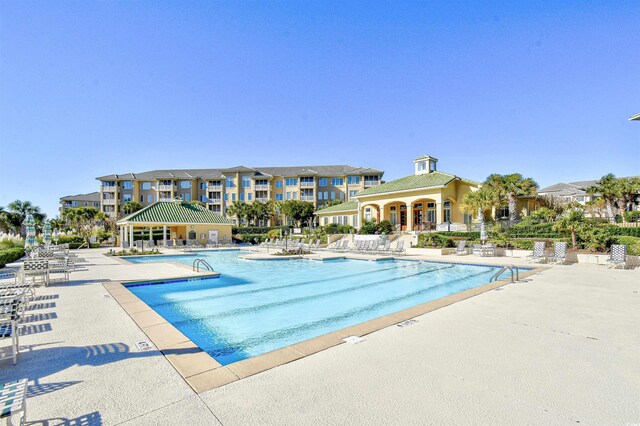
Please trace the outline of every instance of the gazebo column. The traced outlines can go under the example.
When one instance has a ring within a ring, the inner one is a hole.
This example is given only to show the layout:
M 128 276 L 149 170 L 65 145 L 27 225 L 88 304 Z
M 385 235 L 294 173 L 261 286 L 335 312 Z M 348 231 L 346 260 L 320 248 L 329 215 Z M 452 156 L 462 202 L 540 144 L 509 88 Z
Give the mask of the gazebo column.
M 129 245 L 131 249 L 133 246 L 134 239 L 133 234 L 133 225 L 129 225 Z
M 153 228 L 151 225 L 149 228 L 149 241 L 152 241 L 153 239 L 152 235 L 153 229 Z
M 163 246 L 166 247 L 167 245 L 167 225 L 163 225 Z
M 119 229 L 119 235 L 120 239 L 119 240 L 121 249 L 124 249 L 124 226 L 120 226 Z

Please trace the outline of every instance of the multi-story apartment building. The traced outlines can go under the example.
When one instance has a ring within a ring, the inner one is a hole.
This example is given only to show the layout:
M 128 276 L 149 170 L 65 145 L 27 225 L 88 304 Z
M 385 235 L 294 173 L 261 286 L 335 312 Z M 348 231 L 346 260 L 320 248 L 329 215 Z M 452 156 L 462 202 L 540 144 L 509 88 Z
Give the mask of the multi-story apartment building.
M 345 165 L 330 165 L 326 166 L 250 167 L 243 166 L 221 169 L 158 170 L 138 173 L 115 174 L 96 178 L 100 181 L 100 209 L 113 217 L 121 216 L 122 205 L 129 201 L 136 201 L 145 206 L 157 201 L 179 199 L 186 201 L 201 200 L 210 210 L 226 215 L 226 208 L 235 202 L 299 200 L 313 202 L 316 208 L 331 200 L 340 200 L 349 201 L 357 192 L 380 184 L 384 172 L 378 169 Z
M 61 216 L 64 212 L 64 211 L 72 208 L 87 207 L 91 207 L 100 208 L 100 192 L 93 192 L 93 193 L 73 195 L 62 197 L 59 199 L 60 205 L 59 209 Z

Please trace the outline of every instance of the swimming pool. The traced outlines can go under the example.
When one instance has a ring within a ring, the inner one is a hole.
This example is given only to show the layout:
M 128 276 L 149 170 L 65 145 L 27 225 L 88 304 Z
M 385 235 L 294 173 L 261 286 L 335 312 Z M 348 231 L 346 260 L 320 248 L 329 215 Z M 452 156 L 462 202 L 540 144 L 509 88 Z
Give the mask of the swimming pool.
M 195 258 L 204 258 L 222 275 L 218 278 L 175 281 L 148 284 L 140 283 L 126 285 L 132 292 L 201 348 L 223 365 L 261 354 L 471 288 L 488 283 L 491 276 L 497 271 L 497 267 L 402 260 L 373 261 L 347 260 L 318 261 L 295 259 L 262 261 L 241 259 L 239 251 L 210 251 L 191 256 L 151 256 L 128 259 L 133 263 L 176 262 L 190 266 Z

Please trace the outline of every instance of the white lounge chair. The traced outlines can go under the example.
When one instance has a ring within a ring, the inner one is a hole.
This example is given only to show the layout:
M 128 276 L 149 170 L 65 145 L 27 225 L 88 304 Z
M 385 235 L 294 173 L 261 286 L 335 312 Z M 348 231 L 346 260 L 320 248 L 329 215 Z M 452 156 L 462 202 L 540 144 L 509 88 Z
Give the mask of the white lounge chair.
M 617 268 L 621 266 L 626 269 L 626 245 L 619 245 L 615 244 L 611 246 L 610 258 L 605 261 L 611 267 Z
M 567 252 L 567 242 L 554 242 L 554 250 L 553 254 L 549 257 L 548 261 L 550 262 L 563 264 L 566 262 Z
M 543 241 L 535 241 L 533 251 L 531 255 L 527 256 L 527 260 L 534 262 L 540 262 L 546 260 L 546 243 Z
M 406 254 L 406 250 L 404 248 L 404 240 L 398 240 L 397 244 L 396 242 L 396 247 L 392 250 L 391 251 L 392 254 L 396 254 L 401 255 Z
M 458 242 L 458 246 L 456 248 L 456 255 L 467 255 L 469 252 L 468 248 L 466 247 L 467 241 L 465 240 Z

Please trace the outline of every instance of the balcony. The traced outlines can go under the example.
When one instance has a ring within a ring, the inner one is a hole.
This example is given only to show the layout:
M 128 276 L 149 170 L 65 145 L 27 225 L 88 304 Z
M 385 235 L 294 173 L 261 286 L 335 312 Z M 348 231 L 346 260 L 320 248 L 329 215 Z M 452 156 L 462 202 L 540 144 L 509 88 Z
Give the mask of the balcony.
M 209 204 L 216 205 L 221 205 L 222 203 L 222 199 L 220 198 L 211 198 L 207 200 L 208 205 Z
M 157 186 L 157 190 L 160 191 L 174 191 L 175 189 L 176 188 L 172 185 L 168 185 L 158 184 Z
M 376 186 L 380 185 L 380 181 L 364 181 L 364 186 L 365 188 L 370 187 Z
M 117 199 L 113 198 L 108 198 L 110 199 L 102 199 L 102 204 L 105 205 L 116 205 L 117 203 Z
M 102 192 L 115 192 L 117 187 L 118 186 L 102 186 Z
M 207 191 L 215 192 L 219 192 L 223 190 L 223 186 L 221 184 L 219 185 L 207 185 Z
M 256 184 L 254 189 L 257 191 L 267 191 L 270 189 L 270 185 L 266 184 Z
M 158 201 L 161 202 L 170 202 L 174 201 L 173 198 L 169 198 L 163 197 L 165 198 L 158 198 Z
M 300 198 L 301 201 L 309 201 L 313 202 L 315 199 L 316 198 L 312 195 L 301 195 Z
M 259 201 L 260 202 L 265 203 L 270 200 L 269 199 L 268 197 L 255 197 L 255 201 Z
M 316 184 L 315 182 L 300 182 L 300 187 L 303 188 L 315 188 Z

